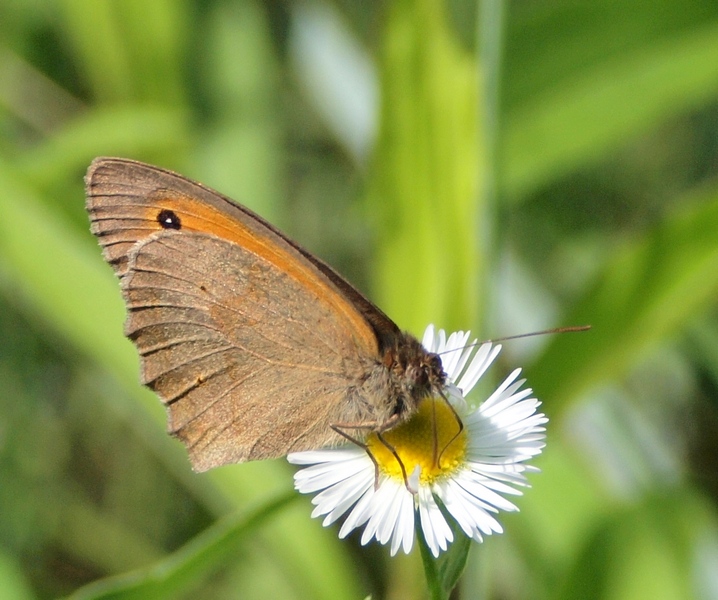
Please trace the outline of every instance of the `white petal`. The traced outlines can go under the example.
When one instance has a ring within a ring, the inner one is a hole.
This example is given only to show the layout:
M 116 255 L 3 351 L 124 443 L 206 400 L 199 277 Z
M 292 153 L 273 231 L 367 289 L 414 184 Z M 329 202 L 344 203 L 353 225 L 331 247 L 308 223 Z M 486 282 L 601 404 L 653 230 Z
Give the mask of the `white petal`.
M 335 462 L 345 460 L 348 455 L 356 456 L 366 453 L 363 449 L 353 445 L 344 447 L 320 450 L 299 452 L 291 453 L 286 456 L 289 463 L 296 464 L 312 464 L 328 462 Z
M 426 543 L 434 556 L 437 558 L 441 551 L 446 550 L 448 543 L 453 541 L 453 534 L 449 526 L 434 499 L 429 486 L 422 486 L 419 491 L 419 511 L 422 529 Z
M 454 381 L 460 372 L 459 364 L 466 349 L 466 343 L 469 337 L 470 333 L 457 332 L 451 334 L 447 342 L 446 346 L 441 355 L 442 366 L 450 380 Z
M 459 388 L 463 391 L 465 395 L 469 393 L 498 355 L 501 349 L 501 345 L 492 346 L 489 342 L 479 348 L 461 377 L 456 383 Z
M 501 471 L 492 473 L 486 469 L 482 469 L 481 466 L 471 463 L 471 469 L 466 470 L 461 476 L 461 484 L 464 485 L 464 481 L 475 483 L 480 486 L 498 494 L 502 494 L 516 496 L 522 495 L 522 491 L 508 485 L 507 483 L 517 486 L 526 487 L 526 481 L 522 474 L 518 473 L 510 473 L 511 466 L 504 466 Z M 516 509 L 508 500 L 502 498 L 502 503 L 498 504 L 494 503 L 495 506 L 504 510 L 512 511 Z M 480 496 L 480 488 L 473 495 Z M 486 501 L 491 501 L 487 497 Z
M 406 555 L 410 552 L 413 544 L 414 534 L 414 521 L 415 517 L 414 504 L 414 498 L 410 495 L 402 495 L 402 505 L 397 520 L 392 539 L 391 550 L 390 552 L 393 557 L 401 546 Z
M 460 376 L 464 371 L 467 363 L 476 349 L 477 340 L 475 338 L 468 346 L 463 349 L 460 359 L 454 368 L 454 372 L 449 375 L 453 381 L 459 380 Z
M 504 464 L 490 465 L 487 463 L 482 463 L 470 462 L 471 468 L 469 472 L 485 476 L 492 482 L 491 487 L 506 484 L 511 486 L 528 487 L 526 479 L 522 473 L 525 470 L 523 465 Z M 496 489 L 502 493 L 514 495 L 522 495 L 520 491 L 507 486 L 507 491 Z
M 458 502 L 451 490 L 451 481 L 449 480 L 433 487 L 433 491 L 442 501 L 449 512 L 454 518 L 467 536 L 472 537 L 474 532 L 473 521 L 466 513 L 465 509 L 461 504 L 460 498 Z
M 457 481 L 449 481 L 442 491 L 443 495 L 442 499 L 445 503 L 447 509 L 457 521 L 468 536 L 473 537 L 479 531 L 484 534 L 501 533 L 503 530 L 498 522 L 486 508 L 484 503 L 462 488 Z
M 360 499 L 348 515 L 341 527 L 338 536 L 342 538 L 346 537 L 350 532 L 366 523 L 374 510 L 381 507 L 377 502 L 377 491 L 371 486 Z
M 422 341 L 422 345 L 426 350 L 430 352 L 434 352 L 435 336 L 435 329 L 433 324 L 429 324 L 425 330 Z
M 348 485 L 341 488 L 332 490 L 332 496 L 325 501 L 321 494 L 314 498 L 312 502 L 316 505 L 316 509 L 312 512 L 312 517 L 318 516 L 322 514 L 327 514 L 322 525 L 327 526 L 334 522 L 339 518 L 373 487 L 374 483 L 374 478 L 373 474 L 368 474 L 364 478 L 356 477 L 351 487 Z
M 402 493 L 409 494 L 405 487 L 390 479 L 388 479 L 381 483 L 375 495 L 374 510 L 370 516 L 361 537 L 361 544 L 365 546 L 374 536 L 380 543 L 384 543 L 390 539 L 393 528 L 395 524 Z
M 481 506 L 492 512 L 497 512 L 499 509 L 510 512 L 518 510 L 516 506 L 488 486 L 487 478 L 478 475 L 470 472 L 465 472 L 455 479 L 455 484 L 472 497 L 481 502 Z M 511 492 L 521 494 L 509 488 Z
M 442 353 L 446 348 L 446 334 L 444 330 L 440 329 L 438 333 L 438 340 L 439 341 L 435 342 L 437 348 L 436 353 Z
M 511 394 L 510 389 L 516 389 L 520 386 L 522 382 L 519 382 L 517 386 L 514 382 L 522 370 L 516 369 L 508 376 L 505 379 L 502 383 L 481 406 L 480 410 L 483 412 L 489 411 L 493 406 L 495 404 Z M 510 388 L 513 383 L 514 387 Z
M 376 539 L 382 544 L 386 544 L 392 537 L 397 524 L 402 507 L 406 499 L 411 500 L 411 494 L 407 493 L 406 489 L 397 488 L 389 504 L 388 504 L 377 528 Z
M 406 486 L 409 491 L 413 494 L 417 493 L 419 486 L 419 481 L 421 473 L 421 465 L 417 464 L 412 472 L 407 479 Z
M 294 477 L 296 489 L 303 493 L 313 493 L 317 491 L 335 486 L 358 475 L 374 469 L 373 464 L 365 453 L 361 456 L 342 461 L 313 465 L 297 472 Z

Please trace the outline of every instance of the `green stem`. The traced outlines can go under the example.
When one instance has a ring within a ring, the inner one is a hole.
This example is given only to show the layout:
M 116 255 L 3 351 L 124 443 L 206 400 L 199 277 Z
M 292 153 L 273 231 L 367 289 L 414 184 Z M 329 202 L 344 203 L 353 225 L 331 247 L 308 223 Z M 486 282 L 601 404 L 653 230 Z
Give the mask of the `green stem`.
M 448 600 L 452 591 L 456 586 L 466 564 L 472 543 L 471 538 L 467 537 L 455 520 L 450 516 L 441 502 L 436 499 L 453 533 L 454 541 L 450 544 L 448 549 L 438 557 L 434 557 L 425 539 L 421 525 L 420 518 L 417 512 L 415 523 L 416 534 L 424 568 L 430 600 Z
M 446 593 L 440 580 L 440 575 L 439 566 L 437 560 L 433 555 L 424 537 L 419 517 L 417 512 L 415 522 L 415 526 L 418 544 L 420 551 L 430 597 L 431 600 L 445 600 L 449 598 L 450 590 Z

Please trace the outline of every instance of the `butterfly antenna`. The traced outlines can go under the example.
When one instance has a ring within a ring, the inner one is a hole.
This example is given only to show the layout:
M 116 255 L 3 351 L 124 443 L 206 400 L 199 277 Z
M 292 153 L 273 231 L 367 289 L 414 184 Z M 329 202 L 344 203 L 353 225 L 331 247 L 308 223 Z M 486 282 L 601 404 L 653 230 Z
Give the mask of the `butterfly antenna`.
M 444 354 L 474 347 L 482 345 L 486 343 L 493 343 L 542 335 L 546 335 L 562 333 L 581 332 L 586 331 L 591 329 L 591 325 L 583 325 L 581 326 L 572 326 L 548 329 L 539 331 L 520 334 L 472 343 L 462 347 L 444 351 L 437 354 Z M 436 467 L 440 469 L 441 459 L 444 453 L 461 434 L 464 428 L 463 422 L 451 403 L 443 391 L 441 391 L 440 396 L 452 412 L 455 419 L 458 425 L 458 430 L 437 456 L 438 448 L 438 434 L 434 408 L 434 454 Z
M 544 330 L 508 336 L 486 340 L 469 344 L 460 348 L 456 348 L 449 350 L 445 350 L 439 353 L 439 355 L 453 352 L 482 345 L 488 343 L 495 343 L 518 339 L 538 336 L 564 333 L 581 332 L 590 330 L 593 327 L 590 325 L 584 325 L 580 326 L 572 326 L 548 329 Z

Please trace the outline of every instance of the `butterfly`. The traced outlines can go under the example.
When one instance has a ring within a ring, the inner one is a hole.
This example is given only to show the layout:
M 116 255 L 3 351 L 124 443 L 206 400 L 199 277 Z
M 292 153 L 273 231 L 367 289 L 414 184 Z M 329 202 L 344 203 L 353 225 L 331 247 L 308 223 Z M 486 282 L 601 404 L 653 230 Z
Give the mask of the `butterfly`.
M 289 453 L 336 445 L 346 439 L 357 441 L 368 433 L 385 431 L 410 418 L 424 398 L 441 396 L 446 379 L 439 355 L 426 351 L 415 337 L 405 332 L 337 272 L 252 211 L 205 186 L 170 171 L 136 161 L 118 158 L 97 158 L 86 173 L 87 212 L 105 258 L 119 278 L 128 313 L 124 334 L 135 344 L 140 357 L 142 382 L 156 393 L 167 408 L 169 432 L 185 444 L 194 470 L 203 471 L 225 464 L 283 456 Z

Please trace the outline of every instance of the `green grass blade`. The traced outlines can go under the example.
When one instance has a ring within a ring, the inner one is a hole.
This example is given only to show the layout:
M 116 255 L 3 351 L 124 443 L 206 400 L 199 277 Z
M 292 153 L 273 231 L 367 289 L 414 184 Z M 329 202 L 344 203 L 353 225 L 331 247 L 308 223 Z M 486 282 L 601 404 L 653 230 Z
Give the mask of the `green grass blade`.
M 370 183 L 372 216 L 380 228 L 380 238 L 376 257 L 377 287 L 376 299 L 381 307 L 404 327 L 420 334 L 430 317 L 441 327 L 466 327 L 478 323 L 482 310 L 478 289 L 484 268 L 475 235 L 481 209 L 477 201 L 482 174 L 478 138 L 478 85 L 474 58 L 455 43 L 443 13 L 443 3 L 436 0 L 401 2 L 391 6 L 385 37 L 382 68 L 383 102 L 379 144 Z
M 141 600 L 156 600 L 175 597 L 181 593 L 185 593 L 208 576 L 240 555 L 241 547 L 247 536 L 265 521 L 283 509 L 288 503 L 297 498 L 295 493 L 283 495 L 252 510 L 222 519 L 174 553 L 153 566 L 125 575 L 114 577 L 88 585 L 70 596 L 70 600 Z
M 504 163 L 502 178 L 504 191 L 510 198 L 523 194 L 580 167 L 600 159 L 630 139 L 673 116 L 691 110 L 714 97 L 718 88 L 718 25 L 710 23 L 699 29 L 690 29 L 686 33 L 638 48 L 627 54 L 618 54 L 531 98 L 518 105 L 506 115 L 506 124 L 501 151 Z
M 714 302 L 718 289 L 718 191 L 712 189 L 695 198 L 687 198 L 684 204 L 691 207 L 678 212 L 618 251 L 610 259 L 596 285 L 588 289 L 573 311 L 563 319 L 566 324 L 591 324 L 593 328 L 590 332 L 555 337 L 550 346 L 531 370 L 531 382 L 553 413 L 594 385 L 619 379 L 657 344 L 674 334 L 694 316 Z

